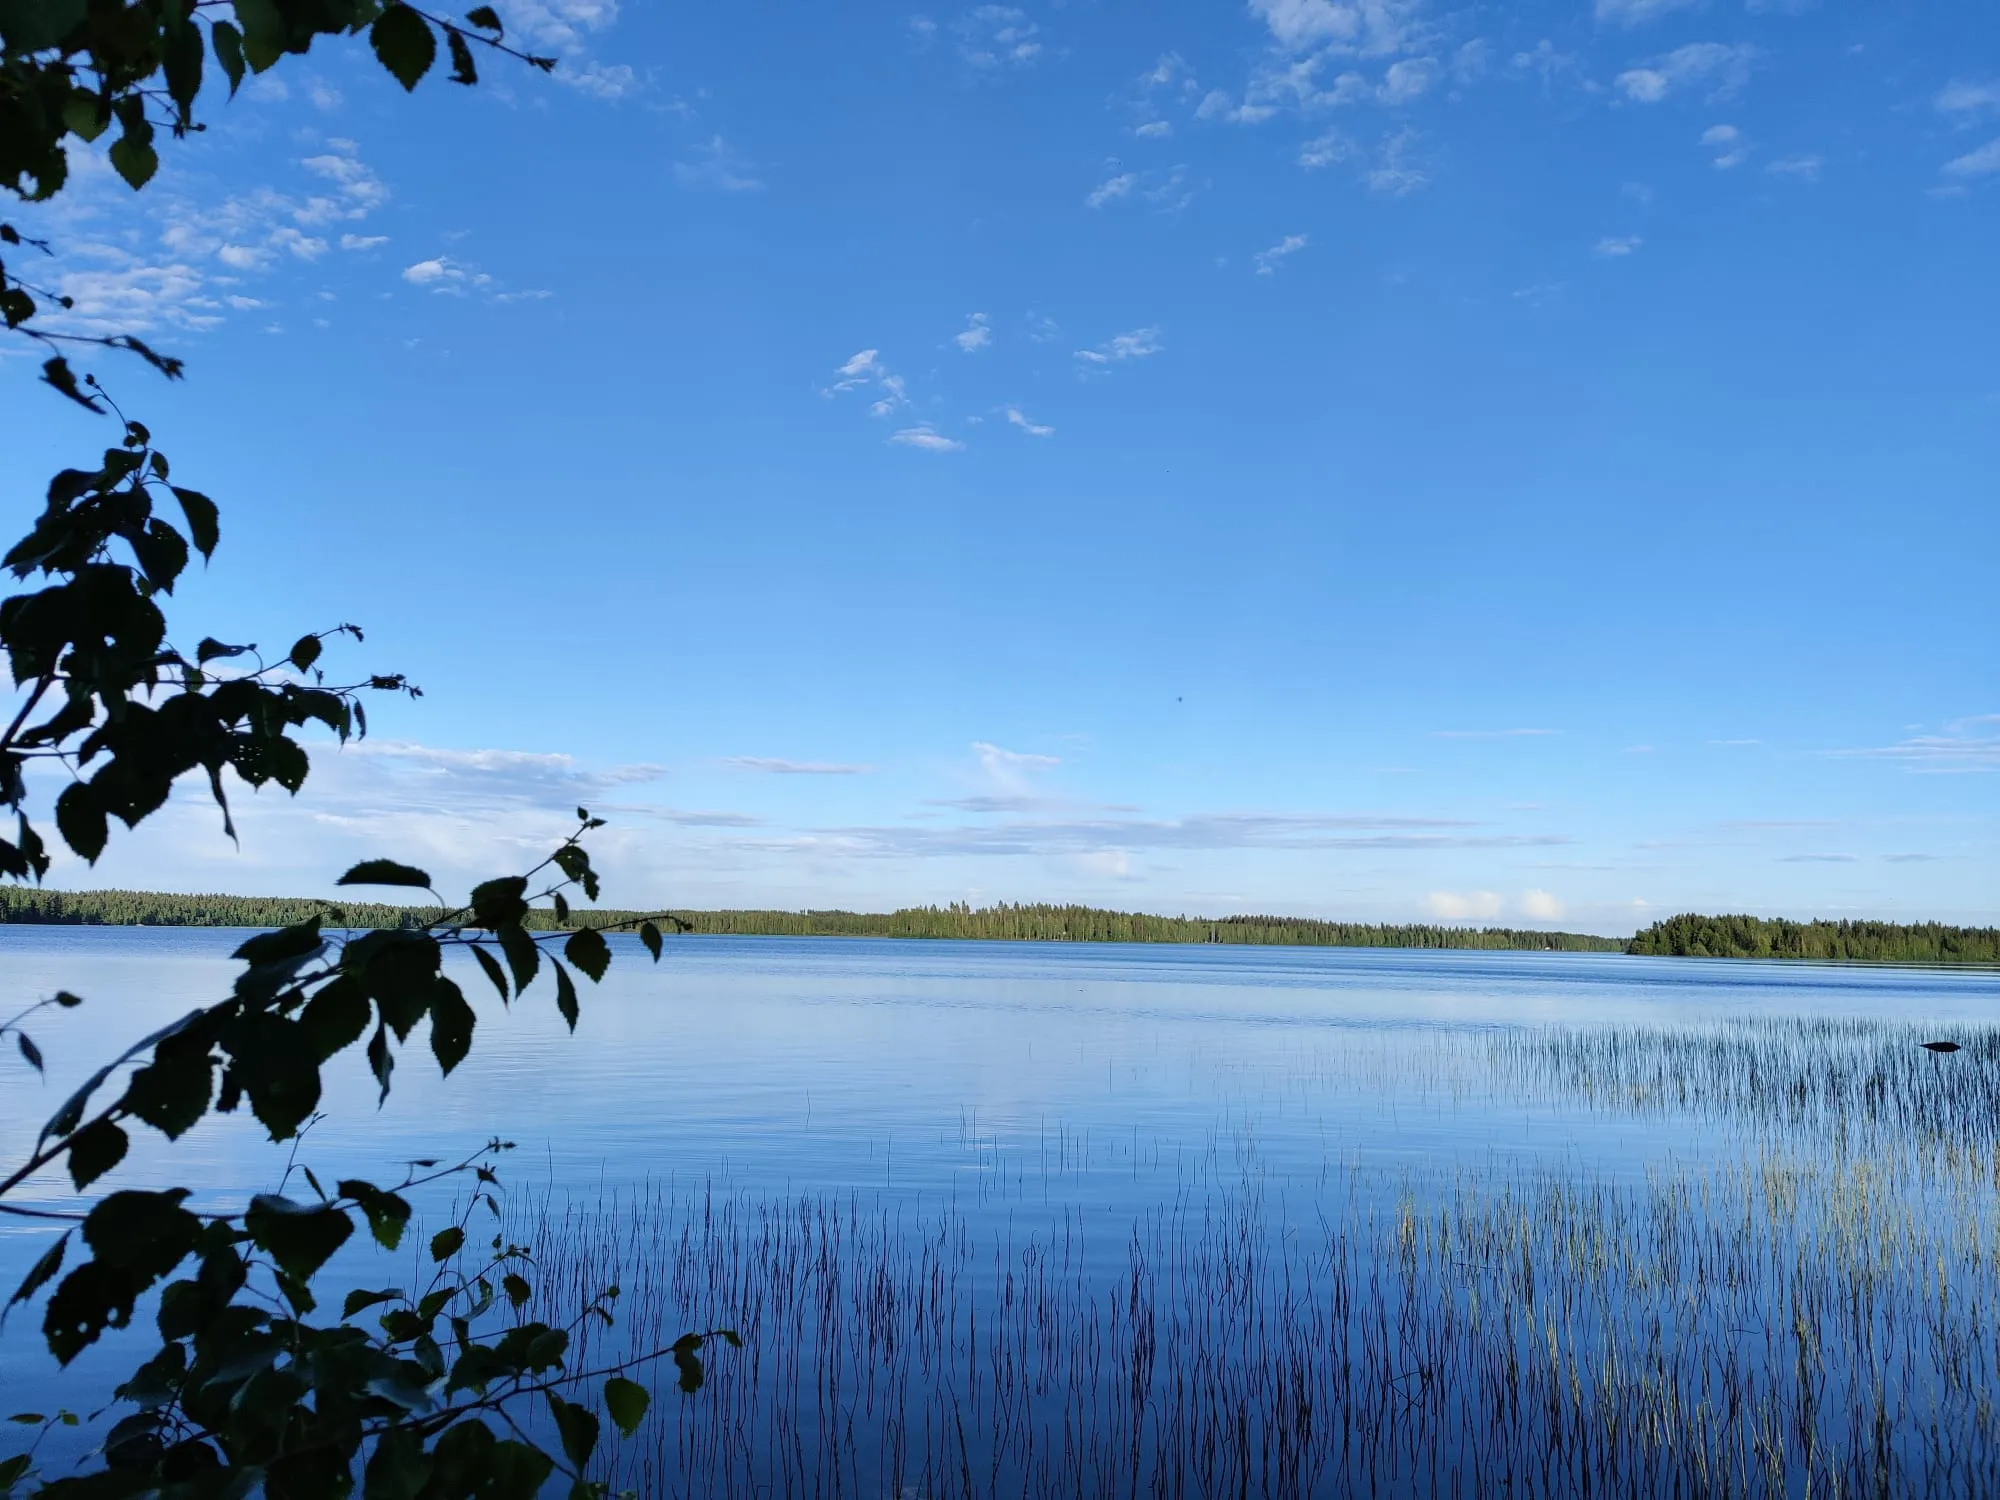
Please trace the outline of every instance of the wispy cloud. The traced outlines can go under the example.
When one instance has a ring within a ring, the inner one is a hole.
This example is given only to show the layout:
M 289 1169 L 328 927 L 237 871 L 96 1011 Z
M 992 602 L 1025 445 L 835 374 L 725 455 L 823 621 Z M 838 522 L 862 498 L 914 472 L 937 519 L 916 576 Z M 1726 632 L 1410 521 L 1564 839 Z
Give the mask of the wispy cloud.
M 731 193 L 750 193 L 762 191 L 766 184 L 757 174 L 757 167 L 717 133 L 698 146 L 692 158 L 676 161 L 672 167 L 675 180 L 688 189 Z
M 1676 11 L 1692 8 L 1701 4 L 1704 0 L 1595 0 L 1594 15 L 1599 22 L 1631 28 L 1642 25 Z
M 1154 355 L 1162 350 L 1161 331 L 1156 325 L 1119 334 L 1095 348 L 1075 350 L 1075 358 L 1092 367 L 1104 367 Z
M 973 313 L 968 316 L 967 326 L 954 337 L 954 341 L 964 353 L 974 353 L 989 346 L 992 341 L 992 329 L 988 315 L 983 313 Z
M 1778 863 L 1817 863 L 1848 864 L 1858 862 L 1860 856 L 1850 853 L 1798 853 L 1779 857 Z
M 954 27 L 959 43 L 959 57 L 971 67 L 984 73 L 1031 65 L 1043 52 L 1039 26 L 1028 18 L 1025 12 L 1016 7 L 990 4 L 976 7 L 964 13 Z
M 1991 111 L 2000 112 L 2000 80 L 1984 81 L 1972 81 L 1952 80 L 1934 98 L 1934 107 L 1941 113 L 1956 115 L 1974 115 Z
M 1421 138 L 1415 130 L 1405 128 L 1385 137 L 1374 165 L 1364 175 L 1372 191 L 1398 197 L 1405 196 L 1425 186 L 1429 179 L 1416 163 L 1416 148 Z
M 1822 159 L 1816 155 L 1808 154 L 1777 159 L 1768 163 L 1764 169 L 1767 174 L 1789 177 L 1805 182 L 1817 181 L 1822 165 Z
M 1642 237 L 1637 235 L 1607 236 L 1600 239 L 1594 247 L 1594 253 L 1601 257 L 1614 258 L 1625 257 L 1634 253 L 1644 242 Z
M 1542 728 L 1506 728 L 1496 729 L 1441 730 L 1432 732 L 1434 737 L 1448 739 L 1485 740 L 1553 736 L 1559 734 L 1558 730 Z
M 871 415 L 884 418 L 908 403 L 904 379 L 890 371 L 882 361 L 879 349 L 869 348 L 857 352 L 836 370 L 834 382 L 821 392 L 829 399 L 852 391 L 873 389 L 875 398 L 870 405 Z
M 1746 85 L 1756 53 L 1755 48 L 1714 43 L 1698 43 L 1685 46 L 1616 75 L 1615 84 L 1628 101 L 1644 104 L 1660 103 L 1675 92 L 1692 87 L 1706 87 L 1710 100 L 1724 97 Z
M 1276 270 L 1285 258 L 1307 247 L 1308 237 L 1304 234 L 1285 235 L 1279 242 L 1253 257 L 1256 274 L 1266 276 L 1274 275 Z
M 930 423 L 921 423 L 913 426 L 897 430 L 889 438 L 890 442 L 924 451 L 941 453 L 962 451 L 966 446 L 963 442 L 940 433 Z
M 1127 171 L 1115 175 L 1103 181 L 1086 196 L 1085 203 L 1089 208 L 1100 208 L 1112 201 L 1129 196 L 1138 183 L 1138 173 Z
M 1053 436 L 1056 430 L 1051 426 L 1035 423 L 1023 414 L 1019 408 L 1010 406 L 1004 409 L 1005 420 L 1011 425 L 1020 429 L 1030 436 L 1041 438 Z
M 1433 891 L 1426 896 L 1425 904 L 1434 916 L 1447 921 L 1496 918 L 1502 908 L 1502 899 L 1498 893 L 1480 890 L 1467 892 Z
M 1963 178 L 1987 176 L 2000 171 L 2000 139 L 1996 139 L 1982 147 L 1946 162 L 1942 170 L 1947 175 Z
M 1982 716 L 1953 723 L 1944 734 L 1914 736 L 1888 746 L 1827 751 L 1832 758 L 1884 760 L 1901 765 L 1908 772 L 1924 774 L 1985 773 L 2000 771 L 2000 735 L 1986 727 L 1994 722 L 1992 716 Z
M 1738 127 L 1728 124 L 1718 124 L 1705 130 L 1700 139 L 1701 144 L 1717 151 L 1711 165 L 1721 170 L 1727 170 L 1739 165 L 1748 158 L 1749 150 Z
M 984 769 L 991 773 L 1004 773 L 1009 774 L 1025 771 L 1051 770 L 1062 764 L 1059 757 L 1040 753 L 1012 751 L 989 742 L 974 742 L 971 747 Z
M 867 774 L 874 769 L 871 765 L 859 764 L 792 760 L 781 758 L 742 756 L 722 757 L 722 764 L 732 769 L 768 774 L 826 776 L 849 776 Z

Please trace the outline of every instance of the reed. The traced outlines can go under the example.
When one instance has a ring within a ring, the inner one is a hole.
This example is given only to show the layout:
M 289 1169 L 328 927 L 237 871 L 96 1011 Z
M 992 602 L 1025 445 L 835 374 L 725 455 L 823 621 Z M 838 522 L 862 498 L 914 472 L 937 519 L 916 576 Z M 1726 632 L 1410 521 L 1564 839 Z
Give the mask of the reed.
M 624 1288 L 620 1326 L 596 1338 L 657 1345 L 689 1326 L 734 1325 L 747 1341 L 693 1398 L 666 1389 L 609 1478 L 646 1496 L 931 1497 L 1992 1495 L 2000 1492 L 2000 1443 L 1992 1397 L 2000 1333 L 2000 1146 L 1975 1118 L 1993 1079 L 1931 1080 L 1925 1053 L 1906 1067 L 1891 1027 L 1820 1022 L 1719 1028 L 1711 1034 L 1531 1033 L 1484 1042 L 1494 1072 L 1599 1108 L 1710 1110 L 1744 1126 L 1741 1149 L 1707 1162 L 1657 1162 L 1637 1177 L 1544 1163 L 1512 1172 L 1396 1173 L 1333 1163 L 1302 1189 L 1239 1153 L 1193 1179 L 1162 1171 L 1160 1204 L 1113 1231 L 1102 1213 L 948 1204 L 922 1215 L 858 1195 L 777 1197 L 661 1186 L 587 1205 L 546 1206 L 535 1229 L 545 1297 L 559 1300 L 612 1281 Z M 1864 1104 L 1868 1127 L 1827 1134 L 1821 1123 Z M 1991 1035 L 1969 1041 L 1970 1074 L 1990 1072 Z

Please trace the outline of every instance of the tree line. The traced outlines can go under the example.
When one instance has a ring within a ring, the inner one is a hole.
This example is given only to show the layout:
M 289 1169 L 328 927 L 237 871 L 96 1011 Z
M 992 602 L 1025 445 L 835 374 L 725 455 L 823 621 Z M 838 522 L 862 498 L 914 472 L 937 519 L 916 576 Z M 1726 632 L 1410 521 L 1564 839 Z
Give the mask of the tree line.
M 839 910 L 736 910 L 671 912 L 689 932 L 711 935 L 847 936 L 980 940 L 1161 943 L 1621 952 L 1625 940 L 1573 933 L 1413 924 L 1369 924 L 1271 916 L 1198 917 L 1119 912 L 1079 905 L 1001 904 L 981 908 L 955 903 L 870 914 Z M 416 929 L 435 919 L 434 909 L 373 903 L 330 903 L 313 899 L 109 890 L 72 892 L 22 887 L 0 887 L 0 923 L 77 925 L 283 927 L 324 915 L 330 922 L 356 929 Z M 586 916 L 572 915 L 572 924 L 616 925 L 641 914 L 593 908 Z M 530 911 L 525 926 L 549 931 L 561 923 L 552 909 Z
M 1750 916 L 1682 914 L 1651 925 L 1634 936 L 1627 951 L 1642 955 L 1913 963 L 2000 963 L 2000 929 L 1958 927 L 1933 922 L 1908 924 L 1869 920 L 1797 921 Z

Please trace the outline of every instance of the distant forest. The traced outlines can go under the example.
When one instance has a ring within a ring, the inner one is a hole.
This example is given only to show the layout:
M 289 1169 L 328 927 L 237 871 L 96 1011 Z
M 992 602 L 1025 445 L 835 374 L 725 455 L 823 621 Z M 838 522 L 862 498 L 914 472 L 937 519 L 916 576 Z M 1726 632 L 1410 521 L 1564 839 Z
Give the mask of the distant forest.
M 1122 942 L 1616 952 L 1626 941 L 1580 934 L 1491 928 L 1475 929 L 1420 924 L 1380 925 L 1255 916 L 1213 919 L 1114 912 L 1081 906 L 1003 905 L 981 908 L 957 904 L 876 914 L 841 911 L 680 911 L 672 913 L 696 934 L 832 936 L 1098 942 Z M 340 924 L 357 928 L 419 926 L 431 912 L 424 908 L 304 899 L 114 891 L 66 892 L 0 885 L 0 923 L 38 924 L 275 927 L 338 910 Z M 616 910 L 572 911 L 573 922 L 605 926 L 643 914 Z M 541 909 L 531 915 L 530 927 L 554 927 L 553 913 Z
M 1685 914 L 1662 921 L 1636 934 L 1627 951 L 1643 955 L 1926 963 L 2000 963 L 2000 929 L 1955 927 L 1935 923 L 1901 924 L 1877 921 L 1799 922 L 1742 915 L 1709 916 Z
M 741 910 L 672 912 L 693 934 L 827 936 L 1074 942 L 1225 944 L 1320 947 L 1625 952 L 1642 955 L 1922 963 L 2000 963 L 2000 929 L 1870 921 L 1804 922 L 1739 915 L 1680 915 L 1655 924 L 1629 940 L 1574 933 L 1414 924 L 1366 924 L 1271 916 L 1209 918 L 1117 912 L 1076 905 L 998 905 L 979 908 L 958 903 L 879 912 Z M 359 902 L 120 891 L 66 892 L 0 885 L 0 924 L 277 927 L 327 913 L 329 924 L 363 928 L 421 926 L 433 909 Z M 647 914 L 618 910 L 573 911 L 573 923 L 602 926 Z M 553 912 L 537 909 L 527 925 L 544 929 L 555 927 Z

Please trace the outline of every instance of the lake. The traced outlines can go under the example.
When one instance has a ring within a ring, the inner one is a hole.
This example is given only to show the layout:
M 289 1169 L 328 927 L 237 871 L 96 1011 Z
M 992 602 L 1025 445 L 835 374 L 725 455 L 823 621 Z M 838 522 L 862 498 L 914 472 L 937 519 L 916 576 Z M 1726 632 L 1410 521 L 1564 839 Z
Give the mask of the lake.
M 409 1156 L 445 1157 L 507 1138 L 508 1231 L 538 1246 L 547 1297 L 617 1280 L 626 1314 L 602 1351 L 720 1324 L 742 1328 L 748 1347 L 712 1358 L 708 1387 L 684 1398 L 669 1379 L 613 1477 L 648 1494 L 1390 1494 L 1995 1492 L 2000 1441 L 1990 1400 L 2000 1322 L 2000 974 L 1532 953 L 682 938 L 655 968 L 630 939 L 569 1037 L 546 994 L 503 1010 L 475 974 L 461 979 L 481 1014 L 472 1057 L 448 1080 L 415 1045 L 380 1110 L 358 1049 L 333 1064 L 325 1113 L 298 1152 L 321 1175 L 393 1179 Z M 223 991 L 242 932 L 2 927 L 0 981 L 18 1003 L 67 987 L 88 1002 L 33 1028 L 50 1062 L 46 1084 L 10 1059 L 0 1099 L 0 1142 L 15 1160 L 68 1089 L 131 1039 Z M 207 1121 L 175 1148 L 145 1143 L 102 1186 L 145 1183 L 162 1162 L 214 1201 L 277 1184 L 289 1155 L 244 1118 Z M 57 1377 L 27 1316 L 0 1333 L 0 1410 L 101 1400 L 115 1345 Z M 10 1288 L 47 1239 L 21 1223 L 0 1224 L 0 1276 Z M 336 1276 L 381 1285 L 381 1260 L 344 1251 Z M 1946 1058 L 1917 1045 L 1940 1036 L 1965 1044 Z

